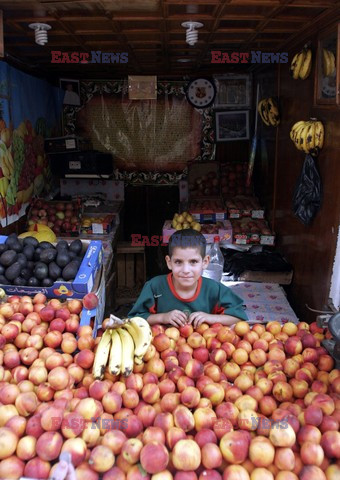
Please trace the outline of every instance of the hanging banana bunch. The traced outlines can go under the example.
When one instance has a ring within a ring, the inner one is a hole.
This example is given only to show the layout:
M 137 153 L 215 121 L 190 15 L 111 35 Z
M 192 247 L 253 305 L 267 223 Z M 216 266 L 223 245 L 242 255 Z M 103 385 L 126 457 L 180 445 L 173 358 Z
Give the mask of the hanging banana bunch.
M 297 149 L 302 151 L 308 154 L 309 153 L 312 155 L 317 155 L 323 146 L 324 140 L 324 127 L 321 121 L 319 121 L 315 118 L 311 118 L 310 121 L 300 121 L 294 124 L 290 132 L 290 138 L 294 143 Z
M 290 73 L 294 80 L 298 79 L 305 80 L 310 74 L 312 66 L 312 49 L 305 47 L 293 57 L 290 68 Z
M 114 320 L 108 324 L 108 328 L 104 332 L 98 345 L 95 355 L 93 367 L 93 376 L 97 379 L 103 379 L 107 365 L 111 374 L 116 375 L 121 374 L 126 377 L 130 375 L 133 371 L 134 363 L 139 364 L 143 363 L 143 358 L 151 343 L 152 337 L 151 329 L 147 321 L 140 317 L 135 317 L 124 321 L 115 322 Z
M 323 72 L 324 76 L 329 77 L 327 76 L 332 76 L 335 71 L 336 67 L 335 57 L 333 52 L 327 49 L 323 48 L 322 50 L 323 62 Z
M 262 120 L 265 125 L 270 126 L 277 127 L 280 122 L 280 116 L 277 101 L 271 97 L 269 98 L 263 99 L 259 102 L 258 107 L 258 111 Z

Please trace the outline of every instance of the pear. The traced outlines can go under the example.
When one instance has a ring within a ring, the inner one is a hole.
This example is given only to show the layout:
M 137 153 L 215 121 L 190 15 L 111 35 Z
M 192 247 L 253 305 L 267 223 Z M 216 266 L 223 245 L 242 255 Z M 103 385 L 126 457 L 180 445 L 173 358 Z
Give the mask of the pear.
M 187 214 L 186 220 L 190 225 L 193 221 L 193 217 L 189 214 Z
M 175 227 L 177 231 L 182 229 L 182 225 L 179 223 L 177 223 L 176 227 Z
M 190 224 L 188 222 L 184 222 L 182 225 L 182 229 L 189 229 L 190 228 Z
M 182 214 L 178 216 L 177 219 L 177 223 L 183 224 L 182 223 L 184 222 L 184 218 Z
M 197 231 L 201 231 L 201 226 L 198 222 L 194 222 L 191 224 L 191 228 Z

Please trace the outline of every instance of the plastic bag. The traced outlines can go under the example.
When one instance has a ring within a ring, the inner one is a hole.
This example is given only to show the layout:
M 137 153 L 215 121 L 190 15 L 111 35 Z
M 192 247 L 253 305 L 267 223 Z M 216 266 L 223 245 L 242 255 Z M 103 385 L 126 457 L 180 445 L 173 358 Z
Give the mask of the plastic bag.
M 293 198 L 293 213 L 306 225 L 310 224 L 320 208 L 322 195 L 321 188 L 321 179 L 316 167 L 315 160 L 309 153 L 305 158 L 301 174 L 296 185 Z

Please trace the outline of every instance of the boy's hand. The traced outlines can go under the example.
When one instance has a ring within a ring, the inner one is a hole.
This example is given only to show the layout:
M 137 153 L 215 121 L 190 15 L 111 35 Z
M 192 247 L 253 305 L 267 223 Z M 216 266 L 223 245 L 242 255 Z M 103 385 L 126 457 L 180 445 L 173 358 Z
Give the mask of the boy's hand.
M 194 312 L 192 313 L 191 313 L 188 319 L 188 323 L 193 324 L 194 328 L 196 328 L 203 323 L 210 323 L 210 319 L 211 315 L 207 313 L 203 312 Z
M 185 325 L 187 322 L 187 317 L 185 313 L 179 310 L 174 310 L 164 314 L 164 324 L 170 324 L 176 326 L 180 326 L 178 327 Z

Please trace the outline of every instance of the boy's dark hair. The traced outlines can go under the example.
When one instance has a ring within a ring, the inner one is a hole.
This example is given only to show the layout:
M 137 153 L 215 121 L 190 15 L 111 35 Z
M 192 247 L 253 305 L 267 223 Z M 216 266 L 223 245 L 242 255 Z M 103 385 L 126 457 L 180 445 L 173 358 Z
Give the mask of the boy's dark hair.
M 169 239 L 168 252 L 170 257 L 172 256 L 174 249 L 178 247 L 183 248 L 197 248 L 200 254 L 204 259 L 206 252 L 206 240 L 204 236 L 199 232 L 193 229 L 185 229 L 181 230 L 175 232 Z

